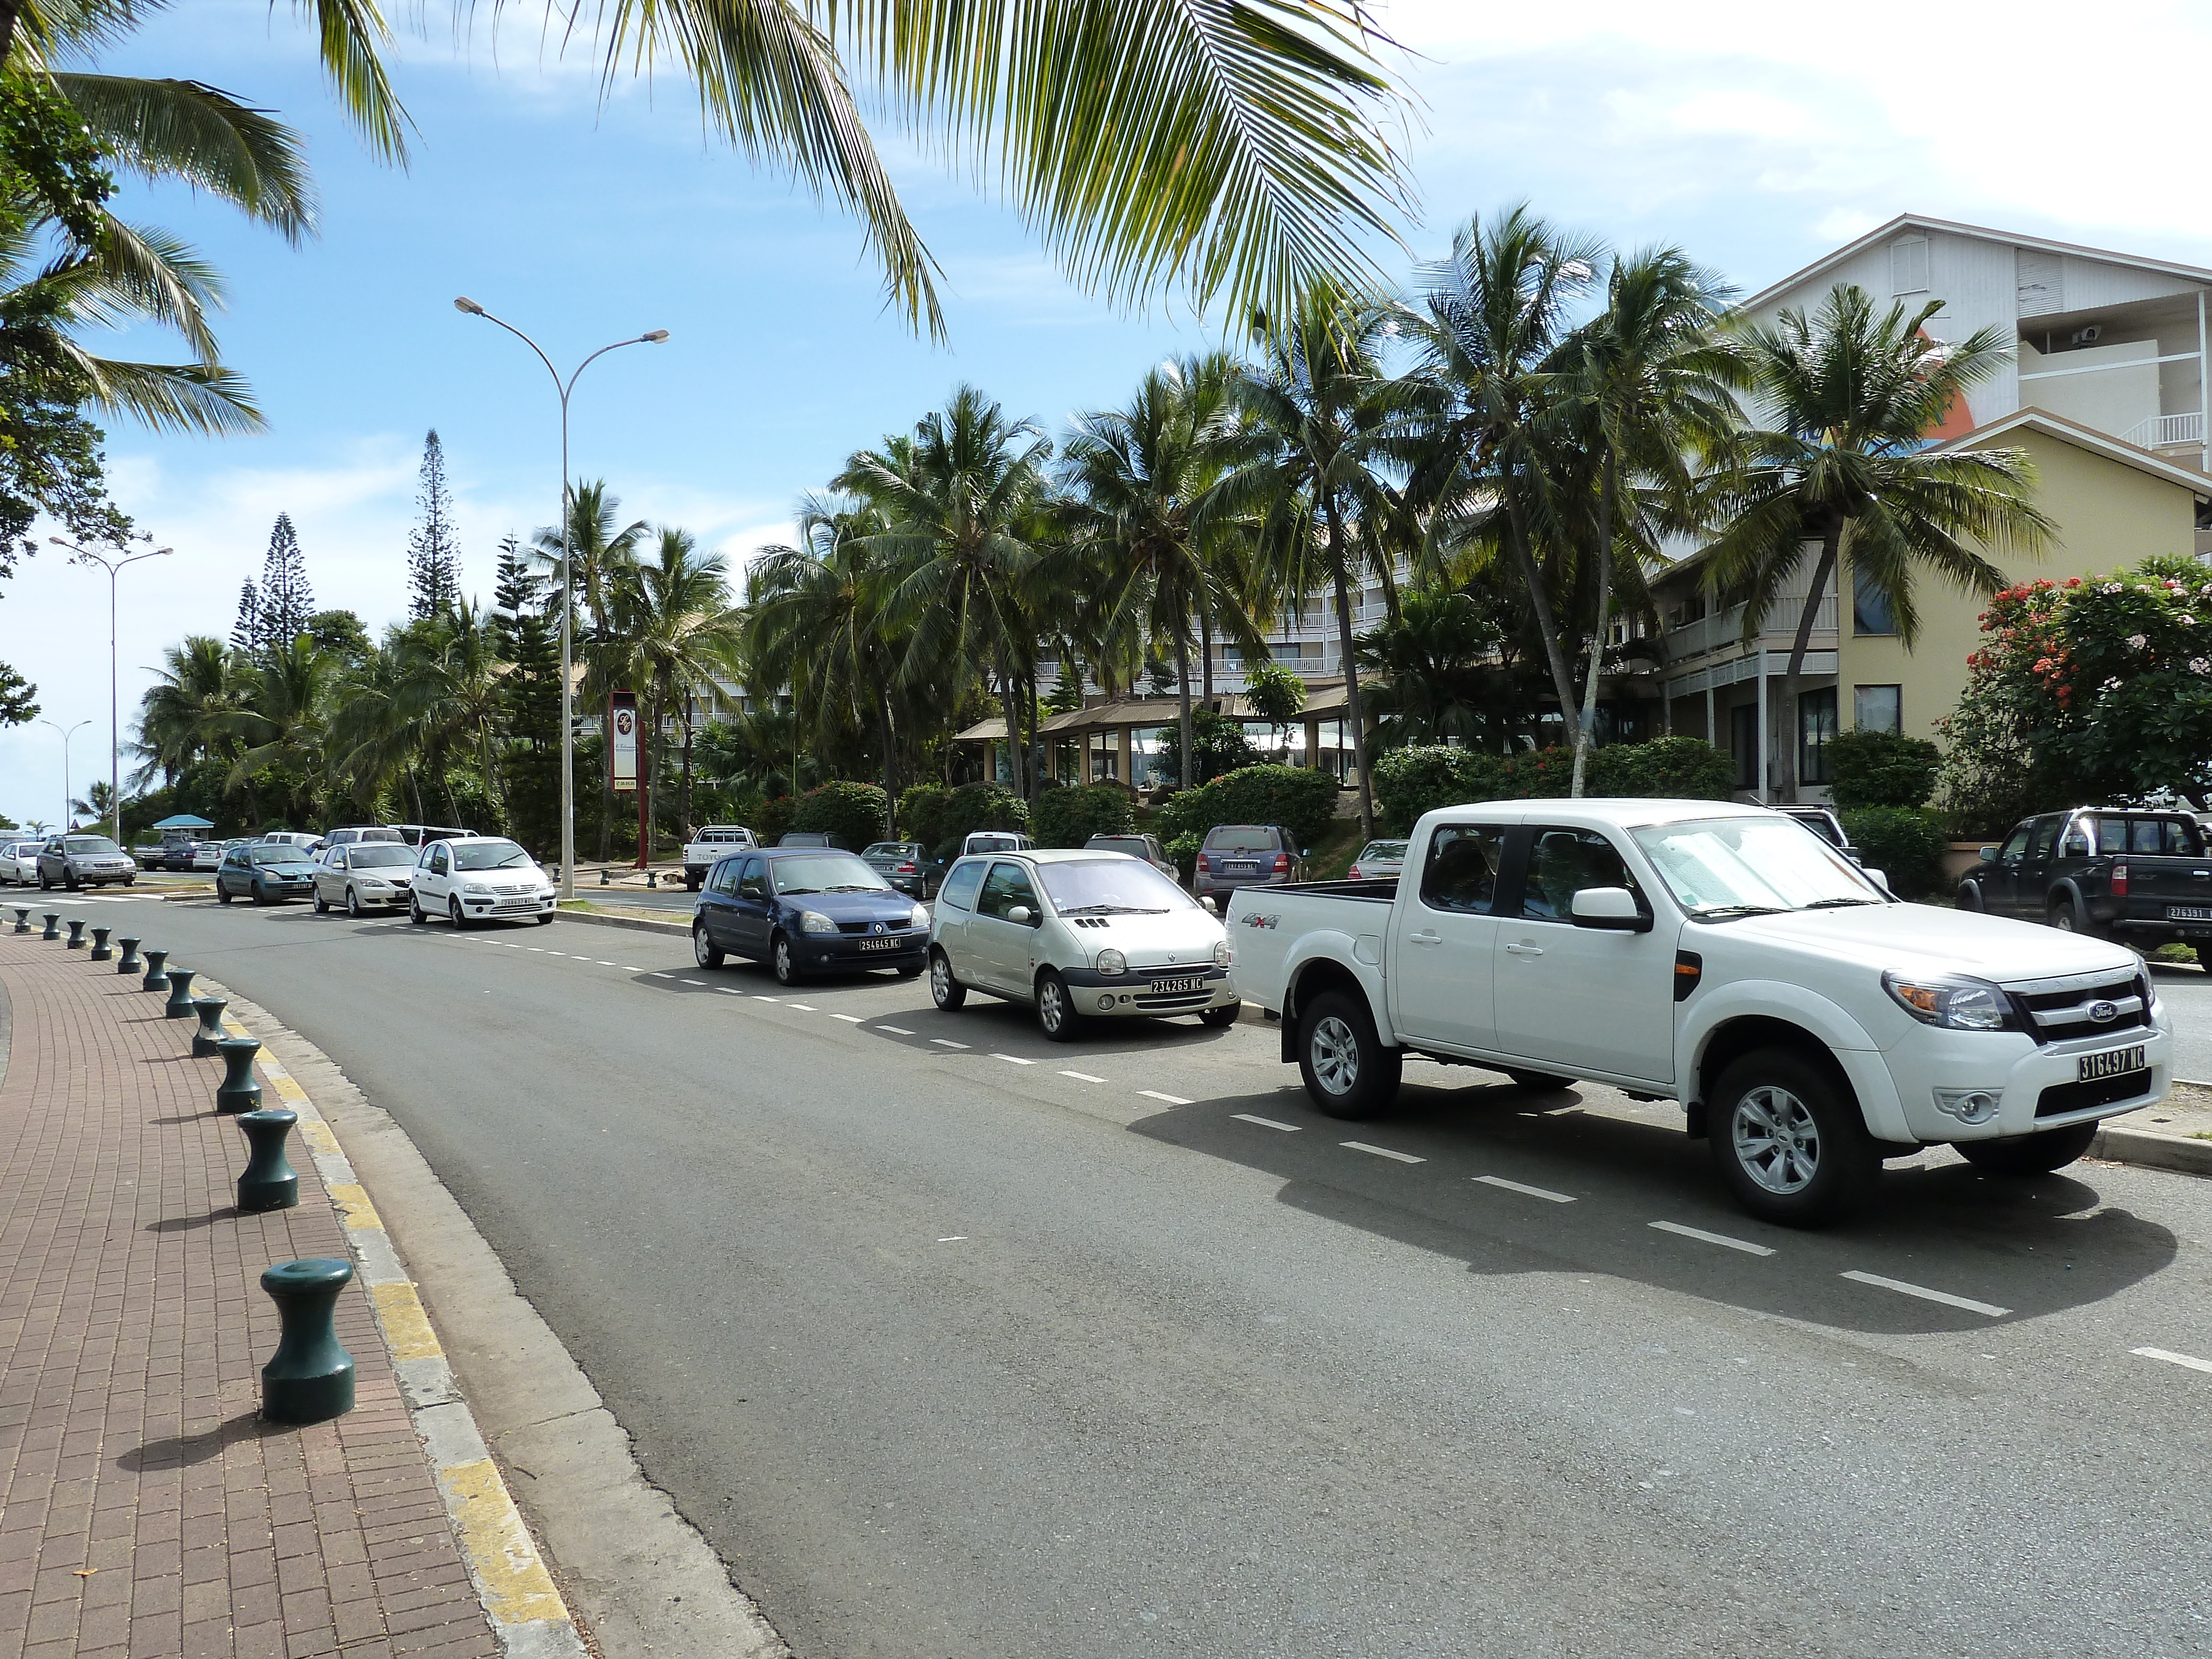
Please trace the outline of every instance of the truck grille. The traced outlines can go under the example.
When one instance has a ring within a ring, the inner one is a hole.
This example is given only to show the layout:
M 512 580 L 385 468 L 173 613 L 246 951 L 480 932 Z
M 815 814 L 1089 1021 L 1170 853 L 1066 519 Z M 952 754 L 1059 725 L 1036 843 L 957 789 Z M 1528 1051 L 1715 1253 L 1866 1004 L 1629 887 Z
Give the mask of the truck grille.
M 2039 1043 L 2106 1035 L 2149 1025 L 2148 986 L 2141 976 L 2106 973 L 2030 981 L 2006 988 L 2028 1018 L 2031 1034 Z M 2092 1018 L 2091 1008 L 2100 1004 L 2111 1006 L 2112 1016 L 2101 1021 Z

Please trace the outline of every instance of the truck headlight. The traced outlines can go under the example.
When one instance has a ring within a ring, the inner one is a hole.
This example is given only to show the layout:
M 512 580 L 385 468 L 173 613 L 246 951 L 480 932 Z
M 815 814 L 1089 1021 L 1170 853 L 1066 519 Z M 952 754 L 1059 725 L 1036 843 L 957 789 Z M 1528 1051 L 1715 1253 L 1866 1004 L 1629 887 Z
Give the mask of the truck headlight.
M 1909 979 L 1885 972 L 1882 986 L 1899 1006 L 1921 1023 L 1945 1029 L 1974 1030 L 2015 1030 L 2022 1029 L 2008 997 L 1996 986 L 1980 980 L 1960 976 L 1936 976 Z
M 801 932 L 807 934 L 835 934 L 838 930 L 835 921 L 820 913 L 810 910 L 801 913 L 800 922 Z
M 1120 950 L 1109 947 L 1097 952 L 1095 963 L 1097 971 L 1106 975 L 1120 975 L 1127 971 L 1126 957 Z
M 1218 943 L 1214 949 L 1212 961 L 1217 967 L 1226 969 L 1233 963 L 1233 951 L 1225 939 Z

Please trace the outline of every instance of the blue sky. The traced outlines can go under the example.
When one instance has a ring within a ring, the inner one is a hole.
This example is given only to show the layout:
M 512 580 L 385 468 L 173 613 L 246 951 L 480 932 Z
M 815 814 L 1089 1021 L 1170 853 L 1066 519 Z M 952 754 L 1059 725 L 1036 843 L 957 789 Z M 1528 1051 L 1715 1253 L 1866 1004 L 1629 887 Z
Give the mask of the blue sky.
M 276 513 L 293 515 L 320 604 L 350 606 L 379 628 L 402 610 L 404 546 L 423 432 L 443 435 L 462 529 L 465 586 L 488 591 L 498 538 L 551 520 L 559 483 L 556 404 L 545 372 L 519 343 L 451 306 L 465 292 L 534 334 L 564 366 L 611 340 L 665 326 L 672 341 L 612 353 L 584 377 L 571 433 L 577 474 L 606 478 L 629 515 L 688 526 L 738 565 L 854 447 L 908 425 L 963 379 L 1057 430 L 1072 411 L 1119 401 L 1151 362 L 1218 337 L 1177 307 L 1121 316 L 1068 287 L 1009 211 L 878 129 L 910 213 L 945 267 L 950 344 L 933 349 L 884 313 L 878 283 L 852 222 L 706 138 L 687 86 L 623 82 L 605 103 L 588 60 L 546 53 L 515 9 L 501 37 L 404 39 L 395 79 L 419 129 L 408 172 L 377 166 L 337 116 L 289 7 L 195 0 L 105 60 L 110 68 L 202 78 L 273 109 L 307 134 L 324 202 L 321 237 L 297 249 L 183 191 L 130 191 L 129 210 L 192 239 L 228 278 L 224 359 L 251 379 L 271 422 L 267 436 L 215 441 L 115 429 L 107 447 L 117 496 L 174 555 L 126 574 L 120 629 L 125 721 L 163 646 L 189 631 L 226 633 L 240 581 L 257 573 Z M 2177 182 L 2202 143 L 2194 72 L 2212 46 L 2205 8 L 2151 3 L 2080 9 L 1866 1 L 1848 14 L 1705 0 L 1494 11 L 1456 0 L 1382 0 L 1421 120 L 1407 147 L 1424 211 L 1390 270 L 1439 251 L 1467 216 L 1524 197 L 1553 218 L 1625 246 L 1671 240 L 1753 289 L 1905 210 L 2212 265 L 2212 229 Z M 106 580 L 46 549 L 0 592 L 0 655 L 39 684 L 46 716 L 90 722 L 70 745 L 72 782 L 106 773 Z M 52 819 L 62 805 L 62 738 L 37 724 L 0 733 L 0 812 Z M 118 353 L 169 354 L 152 335 L 112 343 Z

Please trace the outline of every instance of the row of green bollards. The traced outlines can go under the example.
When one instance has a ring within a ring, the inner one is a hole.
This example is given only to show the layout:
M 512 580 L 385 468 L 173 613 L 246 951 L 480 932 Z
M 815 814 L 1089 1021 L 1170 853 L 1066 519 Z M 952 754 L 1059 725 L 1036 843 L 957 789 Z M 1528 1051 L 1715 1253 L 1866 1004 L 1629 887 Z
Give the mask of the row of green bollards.
M 286 1108 L 265 1109 L 252 1070 L 261 1045 L 254 1037 L 226 1036 L 222 1024 L 228 1000 L 191 994 L 196 970 L 167 967 L 166 950 L 147 948 L 141 960 L 139 939 L 118 938 L 118 974 L 141 973 L 141 989 L 167 994 L 163 1012 L 167 1018 L 197 1018 L 191 1046 L 194 1056 L 222 1058 L 225 1073 L 216 1091 L 216 1110 L 236 1118 L 248 1141 L 249 1161 L 235 1183 L 236 1208 L 246 1214 L 297 1206 L 300 1182 L 286 1155 L 286 1144 L 299 1119 Z M 277 1263 L 262 1273 L 259 1284 L 277 1306 L 281 1327 L 277 1349 L 263 1370 L 262 1416 L 273 1422 L 306 1425 L 348 1413 L 356 1403 L 355 1364 L 337 1337 L 334 1317 L 337 1299 L 353 1276 L 352 1264 L 342 1258 L 307 1258 Z M 106 962 L 118 956 L 108 945 L 109 927 L 92 928 L 90 960 Z M 66 949 L 84 948 L 86 922 L 71 918 Z M 58 939 L 60 913 L 43 913 L 43 940 Z M 29 907 L 15 907 L 15 933 L 31 933 Z

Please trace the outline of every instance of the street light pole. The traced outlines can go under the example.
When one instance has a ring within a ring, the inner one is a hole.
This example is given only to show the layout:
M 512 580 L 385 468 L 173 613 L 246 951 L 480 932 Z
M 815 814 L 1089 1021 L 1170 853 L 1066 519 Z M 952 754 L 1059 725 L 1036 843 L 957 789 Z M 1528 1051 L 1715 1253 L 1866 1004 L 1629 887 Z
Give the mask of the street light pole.
M 524 342 L 538 356 L 553 379 L 560 401 L 562 441 L 561 529 L 562 544 L 561 574 L 562 600 L 561 630 L 562 762 L 560 779 L 561 856 L 561 898 L 571 901 L 574 896 L 575 848 L 573 757 L 574 741 L 572 665 L 574 620 L 574 598 L 571 577 L 572 526 L 568 422 L 571 394 L 583 370 L 599 356 L 626 345 L 667 341 L 670 331 L 662 328 L 602 347 L 586 357 L 565 382 L 544 350 L 528 335 L 465 296 L 457 296 L 453 303 L 458 310 L 494 323 Z
M 112 832 L 118 845 L 121 847 L 119 775 L 119 710 L 117 634 L 117 579 L 121 569 L 143 560 L 171 555 L 174 550 L 164 547 L 125 556 L 112 557 L 86 550 L 59 537 L 51 537 L 51 544 L 70 549 L 74 555 L 70 563 L 96 565 L 106 569 L 111 579 L 111 798 Z
M 64 745 L 64 811 L 60 818 L 64 834 L 70 828 L 71 809 L 71 788 L 69 758 L 69 745 L 75 731 L 91 722 L 88 718 L 66 728 L 50 719 L 42 719 L 40 723 L 47 725 L 63 734 Z

